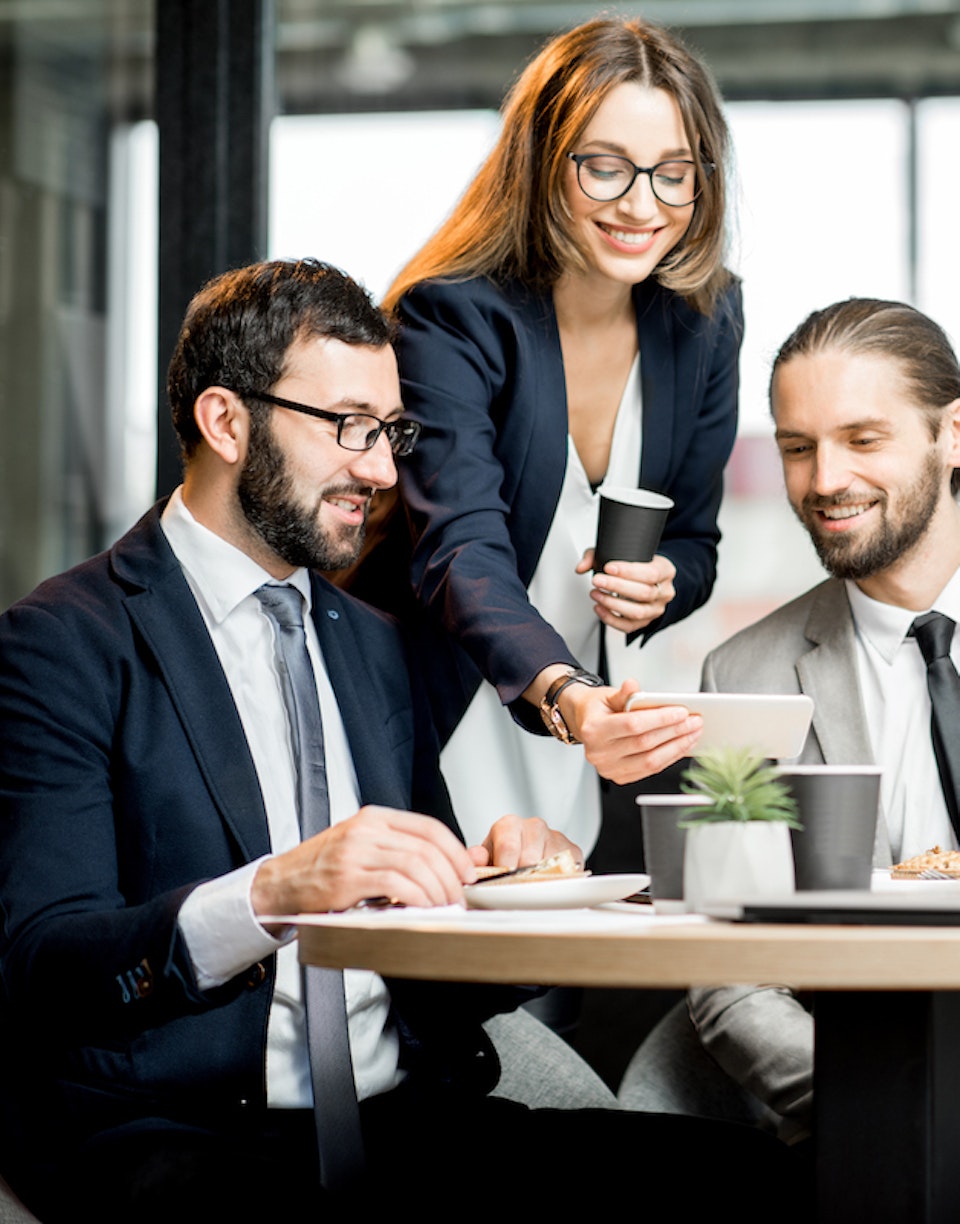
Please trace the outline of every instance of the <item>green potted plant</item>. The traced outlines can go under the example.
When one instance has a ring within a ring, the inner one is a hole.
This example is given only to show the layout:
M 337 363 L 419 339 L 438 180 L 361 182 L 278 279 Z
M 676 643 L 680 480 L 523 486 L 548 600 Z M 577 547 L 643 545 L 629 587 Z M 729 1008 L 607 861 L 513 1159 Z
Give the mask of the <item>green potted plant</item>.
M 685 773 L 680 789 L 688 795 L 700 797 L 700 803 L 681 824 L 687 831 L 684 860 L 684 897 L 689 907 L 696 909 L 706 900 L 728 900 L 780 895 L 794 891 L 794 866 L 790 829 L 801 828 L 795 802 L 785 784 L 778 778 L 776 767 L 768 765 L 758 756 L 744 749 L 715 749 L 699 755 Z

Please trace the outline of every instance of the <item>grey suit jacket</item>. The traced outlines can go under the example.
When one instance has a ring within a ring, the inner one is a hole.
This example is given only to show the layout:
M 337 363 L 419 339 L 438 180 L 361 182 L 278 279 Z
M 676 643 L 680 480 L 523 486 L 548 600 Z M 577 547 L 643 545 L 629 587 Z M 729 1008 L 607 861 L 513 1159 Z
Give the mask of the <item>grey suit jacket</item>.
M 857 671 L 854 623 L 843 581 L 831 578 L 733 637 L 707 656 L 703 668 L 701 689 L 711 692 L 803 693 L 811 697 L 815 705 L 811 729 L 798 761 L 807 764 L 849 765 L 874 763 Z M 879 818 L 873 859 L 879 867 L 892 862 L 885 820 Z
M 807 764 L 874 764 L 857 670 L 854 623 L 843 581 L 830 579 L 733 637 L 706 657 L 702 677 L 703 690 L 727 692 L 804 693 L 813 699 L 815 707 L 811 729 L 798 761 Z M 688 993 L 689 1014 L 704 1046 L 722 1070 L 781 1117 L 780 1136 L 788 1141 L 805 1136 L 811 1124 L 813 1073 L 813 1019 L 787 989 L 774 985 L 691 989 Z M 880 813 L 873 858 L 877 865 L 890 865 L 891 853 L 886 824 Z

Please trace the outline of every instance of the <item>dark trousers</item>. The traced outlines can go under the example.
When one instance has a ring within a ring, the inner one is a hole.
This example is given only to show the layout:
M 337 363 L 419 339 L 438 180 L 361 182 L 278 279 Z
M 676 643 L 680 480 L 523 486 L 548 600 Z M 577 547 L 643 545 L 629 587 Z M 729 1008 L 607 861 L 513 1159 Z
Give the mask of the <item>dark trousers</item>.
M 187 1126 L 152 1118 L 98 1136 L 68 1159 L 36 1208 L 45 1224 L 88 1218 L 103 1223 L 135 1219 L 141 1224 L 208 1224 L 216 1218 L 234 1224 L 272 1219 L 315 1221 L 355 1220 L 358 1209 L 394 1211 L 401 1205 L 460 1214 L 465 1206 L 486 1204 L 500 1216 L 519 1219 L 544 1211 L 596 1210 L 599 1204 L 634 1204 L 639 1213 L 660 1212 L 674 1221 L 703 1220 L 707 1213 L 735 1214 L 737 1222 L 812 1219 L 805 1169 L 782 1144 L 755 1129 L 688 1117 L 595 1110 L 535 1110 L 494 1098 L 469 1098 L 447 1090 L 417 1091 L 404 1087 L 361 1105 L 370 1171 L 362 1183 L 339 1201 L 319 1190 L 312 1115 L 307 1111 L 245 1111 Z

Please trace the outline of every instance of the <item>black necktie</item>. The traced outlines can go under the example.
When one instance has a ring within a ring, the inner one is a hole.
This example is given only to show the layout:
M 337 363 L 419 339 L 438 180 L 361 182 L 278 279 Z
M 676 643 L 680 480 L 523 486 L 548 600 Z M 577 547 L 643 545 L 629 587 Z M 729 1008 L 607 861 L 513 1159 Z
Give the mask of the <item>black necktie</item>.
M 364 1155 L 349 1043 L 343 977 L 340 971 L 307 966 L 305 971 L 308 1044 L 322 1184 L 329 1190 L 343 1190 L 355 1183 L 363 1171 Z M 298 803 L 301 835 L 305 839 L 329 827 L 330 815 L 321 717 L 315 678 L 306 645 L 300 592 L 295 587 L 266 584 L 255 593 L 275 629 L 276 658 L 291 729 L 298 780 Z
M 941 613 L 931 612 L 914 619 L 911 631 L 916 638 L 927 668 L 927 681 L 932 705 L 931 734 L 943 792 L 953 828 L 960 840 L 960 678 L 949 656 L 956 622 Z

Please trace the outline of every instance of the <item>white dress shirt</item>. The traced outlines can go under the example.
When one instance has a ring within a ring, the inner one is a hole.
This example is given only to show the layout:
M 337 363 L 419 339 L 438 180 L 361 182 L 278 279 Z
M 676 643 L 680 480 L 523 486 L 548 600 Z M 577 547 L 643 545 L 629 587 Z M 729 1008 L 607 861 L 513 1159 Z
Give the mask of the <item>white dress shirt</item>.
M 916 639 L 907 635 L 914 618 L 924 614 L 872 600 L 851 580 L 846 585 L 855 626 L 858 672 L 869 733 L 876 763 L 882 767 L 881 807 L 886 819 L 894 863 L 938 845 L 945 849 L 956 849 L 958 844 L 944 799 L 931 737 L 931 705 L 927 686 L 926 667 Z M 960 571 L 956 572 L 931 608 L 960 623 Z M 955 631 L 951 654 L 955 667 L 960 661 L 960 641 Z
M 288 716 L 277 671 L 273 628 L 254 593 L 263 583 L 276 581 L 246 554 L 196 522 L 176 490 L 165 509 L 160 523 L 193 593 L 223 667 L 255 765 L 266 811 L 272 852 L 282 853 L 300 842 L 296 794 L 296 773 Z M 306 1038 L 302 975 L 294 943 L 274 939 L 255 919 L 249 893 L 259 860 L 193 889 L 180 910 L 179 923 L 203 989 L 223 983 L 266 956 L 277 953 L 276 985 L 269 1016 L 266 1071 L 268 1105 L 280 1108 L 310 1108 L 312 1094 Z M 388 1022 L 390 998 L 382 979 L 369 971 L 350 970 L 344 974 L 351 1053 L 359 1099 L 391 1089 L 399 1080 L 397 1035 Z M 357 781 L 349 745 L 310 615 L 311 593 L 308 573 L 300 568 L 287 581 L 304 596 L 306 639 L 317 685 L 323 728 L 332 824 L 355 814 L 360 806 Z

